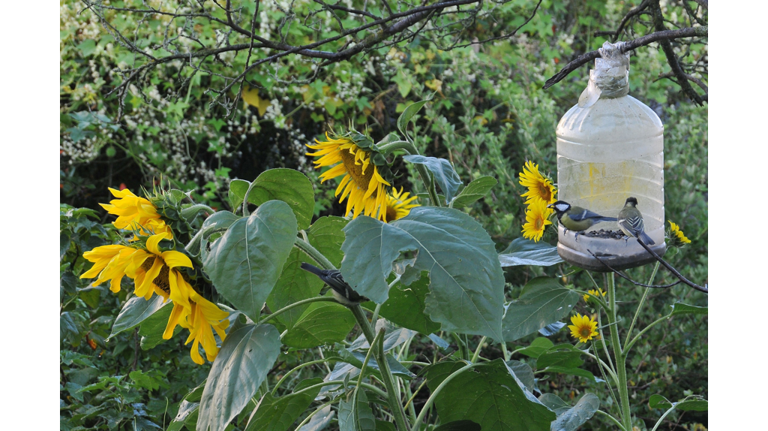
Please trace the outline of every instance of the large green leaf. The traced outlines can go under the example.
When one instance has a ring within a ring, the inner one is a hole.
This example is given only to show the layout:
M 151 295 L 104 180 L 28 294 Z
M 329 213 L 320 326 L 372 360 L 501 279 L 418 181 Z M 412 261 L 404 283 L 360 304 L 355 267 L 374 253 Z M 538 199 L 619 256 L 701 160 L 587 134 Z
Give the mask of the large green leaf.
M 550 266 L 558 263 L 563 262 L 557 251 L 557 247 L 543 242 L 536 242 L 520 237 L 512 241 L 512 244 L 498 256 L 502 267 L 518 266 L 522 265 L 543 266 Z
M 300 317 L 294 326 L 288 330 L 282 339 L 283 344 L 297 348 L 310 348 L 328 343 L 339 342 L 345 338 L 354 326 L 356 321 L 354 316 L 348 308 L 340 304 L 329 302 L 311 303 L 308 308 Z
M 404 286 L 400 283 L 396 284 L 395 288 L 390 290 L 388 300 L 382 304 L 379 315 L 398 325 L 421 333 L 427 335 L 434 333 L 440 330 L 441 325 L 431 320 L 425 312 L 425 301 L 426 297 L 429 292 L 429 278 L 425 275 L 420 279 L 408 286 Z
M 254 395 L 272 367 L 280 352 L 280 334 L 274 326 L 266 324 L 264 325 L 245 325 L 238 328 L 233 327 L 223 343 L 209 374 L 200 402 L 199 416 L 196 429 L 200 431 L 223 431 L 227 425 L 247 404 Z
M 542 354 L 552 348 L 555 345 L 549 339 L 541 337 L 534 339 L 528 347 L 518 350 L 518 352 L 527 356 L 534 358 L 538 358 Z
M 233 223 L 222 237 L 215 241 L 204 261 L 204 267 L 219 292 L 237 308 L 253 320 L 257 322 L 261 308 L 281 274 L 284 264 L 294 244 L 297 232 L 295 218 L 289 206 L 283 201 L 270 201 L 263 204 L 247 218 L 242 218 Z
M 573 290 L 562 287 L 554 278 L 539 277 L 530 281 L 523 289 L 519 298 L 508 306 L 503 321 L 504 341 L 511 342 L 537 331 L 545 326 L 561 319 L 571 313 L 572 307 L 580 300 L 580 295 Z
M 472 181 L 450 202 L 450 206 L 454 208 L 462 208 L 471 204 L 484 197 L 498 182 L 495 178 L 488 176 L 483 176 Z
M 435 181 L 439 186 L 445 197 L 447 203 L 451 202 L 458 189 L 462 184 L 461 180 L 448 160 L 441 158 L 429 157 L 418 155 L 408 155 L 403 157 L 404 161 L 411 163 L 423 165 L 432 173 Z
M 138 334 L 142 336 L 140 345 L 143 350 L 148 350 L 166 341 L 162 336 L 164 332 L 173 307 L 172 302 L 168 301 L 156 312 L 142 322 Z M 174 335 L 181 332 L 181 326 L 176 326 L 174 330 Z
M 267 306 L 274 312 L 290 304 L 316 296 L 322 287 L 323 283 L 317 276 L 300 268 L 302 262 L 313 262 L 311 258 L 295 246 L 291 251 L 280 276 L 274 288 L 267 299 Z M 291 308 L 275 318 L 279 323 L 287 328 L 291 328 L 309 306 L 309 304 Z
M 318 219 L 313 223 L 308 232 L 308 236 L 309 242 L 335 266 L 339 267 L 344 256 L 341 247 L 345 239 L 345 235 L 343 230 L 349 221 L 341 217 L 327 216 Z
M 481 431 L 480 425 L 473 421 L 469 420 L 461 420 L 448 423 L 442 424 L 433 429 L 435 431 Z
M 278 200 L 287 203 L 293 211 L 298 225 L 298 229 L 306 229 L 310 224 L 314 209 L 314 191 L 311 181 L 303 174 L 293 169 L 278 168 L 265 171 L 257 177 L 253 184 L 248 198 L 249 202 L 258 206 L 270 200 Z M 230 199 L 235 203 L 242 203 L 247 190 L 251 186 L 247 181 L 239 180 L 230 183 Z
M 503 312 L 503 295 L 504 279 L 493 242 L 483 228 L 473 219 L 460 211 L 448 208 L 420 207 L 412 210 L 408 216 L 388 224 L 363 216 L 351 221 L 344 230 L 347 236 L 342 247 L 345 253 L 341 268 L 344 278 L 360 293 L 378 303 L 386 301 L 388 294 L 387 278 L 393 269 L 393 263 L 404 251 L 416 252 L 414 271 L 429 271 L 430 283 L 425 308 L 432 321 L 442 324 L 443 330 L 487 336 L 496 340 L 501 340 L 501 319 Z
M 318 387 L 317 388 L 304 392 L 282 396 L 283 397 L 275 397 L 268 393 L 263 396 L 258 405 L 254 410 L 247 424 L 246 431 L 287 431 L 291 426 L 305 411 L 310 405 L 322 388 Z M 315 378 L 302 381 L 302 387 L 307 387 L 314 384 L 322 383 L 322 378 Z M 299 390 L 301 388 L 296 388 L 295 391 Z
M 550 350 L 540 355 L 537 360 L 536 365 L 537 370 L 542 370 L 548 367 L 557 366 L 557 367 L 572 368 L 581 366 L 584 362 L 580 357 L 582 353 L 579 351 L 562 351 Z
M 510 430 L 549 431 L 551 422 L 556 418 L 555 414 L 537 400 L 521 383 L 501 359 L 497 359 L 460 374 L 452 379 L 436 397 L 435 403 L 441 422 L 449 423 L 453 421 L 470 420 L 480 424 L 483 430 L 505 431 Z M 432 393 L 446 377 L 466 364 L 460 363 L 439 363 L 427 370 L 427 383 Z
M 557 419 L 551 425 L 551 430 L 564 431 L 574 431 L 592 417 L 598 409 L 600 405 L 599 399 L 595 394 L 587 393 L 572 407 L 555 395 L 550 393 L 540 395 L 539 400 L 558 415 Z
M 128 300 L 119 313 L 112 328 L 112 331 L 107 340 L 124 331 L 132 329 L 140 324 L 165 305 L 164 304 L 164 298 L 158 295 L 154 295 L 150 300 L 146 300 L 142 297 L 134 297 Z

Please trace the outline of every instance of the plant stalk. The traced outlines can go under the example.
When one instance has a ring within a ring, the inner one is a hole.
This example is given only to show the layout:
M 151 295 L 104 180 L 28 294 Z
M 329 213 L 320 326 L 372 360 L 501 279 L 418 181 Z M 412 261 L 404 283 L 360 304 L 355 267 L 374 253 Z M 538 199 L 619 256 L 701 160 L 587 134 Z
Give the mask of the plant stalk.
M 611 328 L 610 335 L 616 363 L 618 382 L 618 389 L 620 401 L 622 423 L 625 430 L 632 430 L 632 425 L 627 382 L 626 361 L 619 338 L 618 325 Z M 615 282 L 615 273 L 610 273 L 607 278 L 607 287 L 611 309 L 608 315 L 609 320 L 609 324 L 614 325 L 617 323 L 617 312 Z

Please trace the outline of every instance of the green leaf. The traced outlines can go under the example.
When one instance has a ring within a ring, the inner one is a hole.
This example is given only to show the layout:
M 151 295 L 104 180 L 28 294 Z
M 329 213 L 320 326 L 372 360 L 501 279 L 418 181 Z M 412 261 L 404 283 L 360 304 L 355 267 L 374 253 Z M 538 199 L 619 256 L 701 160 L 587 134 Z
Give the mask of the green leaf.
M 543 353 L 552 348 L 554 345 L 549 339 L 540 337 L 533 340 L 529 346 L 529 347 L 519 350 L 518 352 L 525 355 L 533 358 L 537 358 Z
M 393 264 L 402 252 L 417 251 L 413 268 L 418 271 L 429 271 L 430 283 L 425 308 L 432 321 L 442 324 L 442 330 L 487 336 L 499 341 L 502 337 L 501 326 L 504 280 L 493 242 L 483 228 L 471 217 L 457 210 L 448 208 L 420 207 L 412 210 L 409 216 L 386 224 L 372 218 L 363 216 L 352 221 L 345 228 L 346 238 L 342 247 L 345 256 L 340 269 L 346 281 L 361 294 L 378 303 L 386 301 L 388 294 L 387 278 L 393 269 Z
M 287 431 L 295 421 L 306 411 L 320 391 L 320 387 L 317 388 L 304 392 L 296 394 L 292 394 L 280 397 L 275 397 L 268 393 L 264 395 L 257 406 L 252 413 L 245 431 Z M 302 381 L 304 387 L 322 382 L 321 377 Z
M 329 404 L 315 414 L 310 421 L 299 429 L 296 431 L 319 431 L 325 429 L 331 421 L 335 415 L 335 411 L 332 411 Z
M 445 196 L 446 203 L 451 202 L 458 189 L 462 184 L 461 180 L 448 160 L 441 158 L 429 157 L 418 155 L 408 155 L 403 157 L 406 162 L 423 165 L 432 173 L 436 182 Z
M 505 431 L 510 430 L 549 431 L 551 423 L 557 416 L 534 397 L 521 383 L 501 359 L 495 359 L 455 376 L 436 397 L 435 404 L 441 421 L 448 423 L 460 420 L 470 420 L 480 424 L 483 430 Z M 439 363 L 427 370 L 427 383 L 432 393 L 442 381 L 465 364 L 462 363 Z
M 181 431 L 184 426 L 187 419 L 194 420 L 192 422 L 193 426 L 196 423 L 199 409 L 199 403 L 195 402 L 190 402 L 184 399 L 179 406 L 179 409 L 177 415 L 169 425 L 166 431 Z
M 140 345 L 143 350 L 148 350 L 166 341 L 162 336 L 173 308 L 172 302 L 169 301 L 153 314 L 142 322 L 138 334 L 142 336 Z M 181 327 L 177 326 L 174 330 L 174 336 L 181 331 Z
M 472 181 L 450 202 L 450 206 L 454 208 L 462 208 L 470 205 L 478 200 L 483 198 L 498 182 L 495 178 L 488 176 L 483 176 Z
M 331 216 L 325 216 L 318 219 L 313 223 L 308 232 L 308 236 L 309 242 L 335 266 L 339 268 L 344 254 L 341 249 L 343 243 L 345 239 L 344 228 L 349 222 L 346 218 Z
M 413 116 L 417 114 L 421 109 L 429 100 L 423 100 L 411 104 L 407 106 L 400 116 L 397 121 L 397 126 L 401 133 L 405 136 L 407 136 L 407 127 Z M 410 90 L 410 85 L 407 89 Z M 401 91 L 402 94 L 402 88 Z
M 354 326 L 356 322 L 354 316 L 348 308 L 340 304 L 328 302 L 317 302 L 310 305 L 293 327 L 289 329 L 282 339 L 283 344 L 297 348 L 310 348 L 328 343 L 339 342 L 345 338 Z
M 402 70 L 391 79 L 398 85 L 398 90 L 404 99 L 410 92 L 412 88 L 412 83 Z M 400 120 L 398 120 L 398 127 L 402 132 L 405 128 L 400 128 Z M 409 107 L 417 104 L 427 102 L 426 101 L 422 102 L 417 102 L 409 106 Z M 407 125 L 407 121 L 403 124 Z M 418 111 L 417 108 L 414 113 Z
M 573 306 L 577 303 L 581 296 L 575 291 L 562 287 L 554 278 L 544 277 L 539 277 L 530 281 L 523 289 L 519 298 L 508 305 L 503 321 L 504 341 L 511 342 L 537 331 L 545 326 L 561 319 L 570 314 Z
M 355 407 L 351 398 L 349 401 L 343 400 L 339 403 L 338 417 L 339 427 L 340 431 L 371 431 L 376 429 L 375 417 L 369 404 L 364 391 L 357 391 L 357 402 Z
M 533 392 L 535 388 L 535 381 L 536 381 L 533 369 L 527 364 L 523 362 L 514 360 L 506 361 L 508 368 L 512 371 L 524 388 L 528 390 L 529 392 Z
M 240 179 L 233 179 L 230 183 L 230 187 L 228 193 L 228 197 L 230 201 L 232 208 L 235 209 L 241 206 L 243 202 L 245 194 L 249 186 L 250 186 L 250 182 Z
M 543 266 L 550 266 L 564 261 L 557 253 L 557 247 L 544 242 L 536 242 L 520 237 L 512 241 L 507 249 L 498 256 L 502 267 L 518 266 L 522 265 Z
M 708 307 L 703 307 L 690 305 L 677 302 L 671 306 L 673 309 L 670 315 L 671 316 L 686 314 L 708 315 Z
M 589 420 L 593 416 L 600 406 L 599 398 L 595 394 L 587 393 L 577 402 L 575 406 L 571 407 L 557 396 L 553 394 L 542 394 L 538 399 L 558 415 L 557 419 L 551 425 L 551 430 L 566 431 L 574 431 Z
M 246 325 L 230 331 L 223 343 L 209 374 L 200 402 L 199 416 L 196 429 L 200 431 L 214 430 L 223 430 L 227 425 L 247 404 L 254 395 L 272 367 L 280 352 L 280 336 L 275 326 L 268 325 Z
M 542 370 L 545 368 L 554 366 L 566 368 L 573 368 L 581 366 L 584 362 L 580 357 L 582 353 L 578 351 L 548 351 L 539 356 L 536 364 L 537 370 Z
M 204 268 L 219 292 L 237 308 L 253 320 L 257 322 L 261 308 L 277 281 L 292 248 L 297 234 L 296 220 L 290 207 L 283 201 L 270 201 L 263 204 L 247 218 L 242 218 L 234 222 L 222 237 L 214 242 L 204 261 Z
M 431 320 L 425 312 L 425 299 L 429 291 L 429 278 L 425 275 L 415 282 L 408 286 L 404 286 L 400 283 L 396 284 L 395 288 L 390 290 L 388 300 L 382 304 L 379 314 L 383 317 L 400 326 L 406 328 L 428 335 L 436 332 L 440 330 L 441 325 Z
M 278 281 L 267 299 L 267 304 L 273 312 L 298 301 L 316 296 L 322 287 L 323 283 L 317 276 L 300 268 L 302 262 L 314 263 L 311 258 L 295 246 L 291 251 Z M 285 328 L 292 328 L 309 306 L 309 304 L 290 309 L 274 318 Z
M 164 298 L 158 295 L 154 295 L 150 300 L 146 300 L 142 297 L 133 297 L 125 304 L 118 315 L 112 328 L 112 332 L 107 339 L 107 341 L 119 333 L 132 329 L 140 324 L 161 308 L 163 307 Z
M 594 382 L 598 383 L 604 380 L 597 378 L 590 372 L 586 370 L 580 368 L 576 368 L 555 366 L 551 366 L 546 368 L 546 373 L 554 373 L 572 375 L 587 378 L 590 382 Z
M 649 406 L 652 408 L 656 408 L 664 410 L 667 410 L 673 407 L 678 410 L 685 411 L 708 411 L 708 401 L 698 396 L 692 396 L 675 403 L 673 403 L 661 395 L 655 394 L 649 398 Z
M 92 285 L 85 288 L 77 289 L 78 295 L 88 306 L 94 309 L 98 307 L 102 291 L 102 286 L 94 287 Z
M 254 182 L 248 198 L 248 202 L 258 206 L 270 200 L 282 201 L 288 204 L 293 211 L 298 224 L 298 229 L 306 229 L 310 224 L 313 215 L 314 205 L 314 191 L 311 181 L 303 174 L 293 169 L 280 168 L 268 170 L 259 175 Z M 230 193 L 235 196 L 230 199 L 241 204 L 248 189 L 247 181 L 238 180 L 230 183 Z
M 665 410 L 672 407 L 672 403 L 667 399 L 663 396 L 658 394 L 653 394 L 649 399 L 649 406 L 652 408 L 656 408 Z
M 96 41 L 92 39 L 86 39 L 78 44 L 78 49 L 81 53 L 83 57 L 87 57 L 94 53 L 96 48 Z

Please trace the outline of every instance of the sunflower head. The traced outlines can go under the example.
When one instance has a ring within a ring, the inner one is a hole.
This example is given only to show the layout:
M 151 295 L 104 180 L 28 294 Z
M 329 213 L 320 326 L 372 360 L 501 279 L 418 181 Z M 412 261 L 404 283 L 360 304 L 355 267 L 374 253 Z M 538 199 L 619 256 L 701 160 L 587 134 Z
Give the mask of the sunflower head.
M 589 290 L 587 295 L 583 295 L 583 298 L 585 302 L 589 302 L 590 298 L 595 297 L 601 297 L 599 296 L 605 297 L 606 293 L 606 292 L 599 288 L 597 290 L 593 289 Z
M 316 152 L 305 154 L 317 158 L 314 162 L 316 168 L 327 167 L 331 168 L 320 175 L 321 182 L 341 176 L 342 178 L 336 190 L 336 195 L 341 203 L 347 200 L 346 214 L 352 212 L 353 219 L 362 214 L 377 218 L 383 221 L 386 213 L 384 209 L 387 201 L 387 193 L 391 188 L 394 178 L 384 156 L 376 150 L 375 146 L 370 138 L 358 132 L 353 131 L 343 135 L 332 135 L 326 134 L 326 141 L 315 140 L 315 144 L 306 144 Z
M 403 193 L 403 189 L 402 186 L 399 192 L 395 189 L 387 196 L 386 208 L 385 209 L 385 218 L 383 221 L 388 222 L 400 219 L 408 215 L 411 209 L 420 206 L 418 203 L 410 203 L 418 198 L 415 196 L 409 197 L 409 192 Z
M 109 204 L 99 204 L 111 214 L 118 215 L 117 219 L 112 223 L 116 228 L 132 230 L 141 235 L 149 235 L 163 233 L 167 233 L 172 235 L 172 230 L 166 223 L 158 212 L 156 206 L 147 199 L 139 197 L 134 194 L 128 189 L 119 190 L 108 188 L 116 199 L 111 200 Z
M 152 193 L 145 192 L 149 200 L 155 207 L 157 212 L 168 224 L 172 226 L 174 231 L 180 234 L 188 234 L 192 229 L 182 215 L 182 203 L 187 196 L 184 192 L 174 189 L 165 190 L 160 188 L 153 187 Z
M 526 221 L 523 227 L 522 233 L 524 238 L 533 240 L 537 243 L 542 237 L 546 226 L 553 223 L 549 220 L 553 213 L 552 209 L 547 207 L 547 204 L 542 200 L 534 200 L 528 203 L 528 207 L 526 213 Z
M 585 343 L 598 336 L 597 327 L 597 322 L 593 320 L 588 316 L 583 316 L 577 313 L 577 315 L 571 317 L 572 325 L 568 325 L 568 327 L 571 331 L 571 336 L 579 340 L 580 342 Z
M 529 204 L 533 201 L 541 200 L 547 204 L 555 203 L 557 191 L 551 180 L 540 173 L 538 169 L 538 165 L 528 160 L 525 165 L 523 171 L 519 176 L 520 184 L 528 188 L 527 192 L 521 195 L 526 198 L 526 203 Z
M 691 242 L 684 234 L 677 224 L 673 223 L 674 222 L 669 221 L 670 225 L 670 230 L 668 236 L 671 240 L 672 244 L 670 245 L 677 247 L 681 247 L 687 244 L 690 244 Z

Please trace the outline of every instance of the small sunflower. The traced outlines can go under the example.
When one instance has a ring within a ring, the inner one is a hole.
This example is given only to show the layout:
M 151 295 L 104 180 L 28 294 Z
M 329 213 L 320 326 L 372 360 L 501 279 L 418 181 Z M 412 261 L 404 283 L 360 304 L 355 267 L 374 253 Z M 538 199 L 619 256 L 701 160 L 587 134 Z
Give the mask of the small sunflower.
M 677 224 L 673 223 L 674 222 L 669 221 L 670 225 L 670 237 L 673 241 L 673 245 L 680 247 L 687 244 L 690 244 L 691 242 L 684 234 Z
M 409 214 L 411 209 L 421 205 L 410 202 L 414 201 L 418 197 L 416 196 L 409 197 L 409 192 L 403 193 L 403 189 L 402 186 L 399 192 L 394 188 L 391 193 L 387 195 L 387 200 L 385 210 L 385 215 L 384 222 L 390 222 L 404 217 Z
M 571 336 L 579 340 L 580 342 L 585 343 L 593 338 L 598 336 L 597 329 L 597 322 L 592 320 L 589 316 L 583 316 L 578 313 L 570 318 L 573 325 L 568 325 L 568 327 L 571 331 Z
M 591 297 L 589 296 L 592 295 L 596 297 L 602 296 L 605 297 L 606 293 L 606 292 L 599 288 L 599 289 L 596 290 L 592 289 L 588 291 L 588 295 L 583 295 L 584 302 L 588 302 Z
M 385 211 L 378 211 L 387 203 L 387 190 L 392 186 L 381 174 L 377 165 L 372 162 L 372 151 L 361 147 L 351 139 L 344 137 L 333 139 L 326 134 L 327 141 L 323 142 L 315 140 L 316 145 L 307 144 L 307 147 L 318 151 L 306 155 L 320 158 L 314 161 L 316 168 L 332 166 L 320 176 L 322 182 L 343 175 L 335 193 L 341 203 L 347 198 L 346 215 L 352 210 L 354 219 L 362 214 L 384 220 Z
M 530 161 L 525 164 L 523 172 L 519 174 L 520 184 L 528 188 L 528 191 L 521 195 L 527 198 L 525 203 L 529 204 L 534 201 L 540 200 L 548 204 L 556 202 L 556 196 L 557 190 L 549 179 L 544 177 L 538 170 L 538 165 Z
M 121 190 L 109 188 L 110 191 L 116 199 L 111 200 L 109 204 L 99 204 L 111 214 L 119 216 L 112 224 L 119 229 L 131 229 L 136 230 L 142 235 L 146 235 L 164 233 L 172 234 L 170 227 L 163 221 L 158 213 L 156 208 L 149 200 L 137 196 L 127 189 Z
M 526 213 L 526 222 L 523 226 L 523 237 L 527 239 L 531 239 L 537 242 L 542 238 L 546 226 L 553 223 L 548 219 L 552 214 L 554 210 L 547 208 L 547 204 L 544 201 L 536 200 L 529 203 Z
M 202 344 L 208 359 L 213 362 L 218 352 L 212 330 L 216 330 L 223 342 L 225 338 L 224 330 L 229 324 L 229 320 L 223 320 L 228 314 L 201 296 L 190 284 L 185 273 L 180 272 L 180 268 L 194 268 L 189 256 L 175 250 L 161 251 L 158 243 L 164 239 L 171 239 L 171 233 L 160 233 L 138 241 L 129 246 L 121 245 L 109 245 L 98 247 L 83 254 L 84 258 L 94 263 L 93 267 L 79 278 L 92 278 L 98 276 L 94 286 L 110 279 L 110 289 L 116 293 L 120 291 L 120 282 L 124 276 L 134 279 L 135 295 L 150 299 L 154 293 L 173 301 L 173 308 L 163 335 L 163 339 L 170 339 L 176 326 L 179 325 L 190 330 L 190 336 L 186 343 L 194 339 L 190 357 L 197 363 L 204 364 L 197 347 Z

